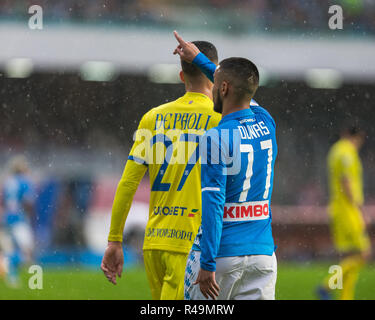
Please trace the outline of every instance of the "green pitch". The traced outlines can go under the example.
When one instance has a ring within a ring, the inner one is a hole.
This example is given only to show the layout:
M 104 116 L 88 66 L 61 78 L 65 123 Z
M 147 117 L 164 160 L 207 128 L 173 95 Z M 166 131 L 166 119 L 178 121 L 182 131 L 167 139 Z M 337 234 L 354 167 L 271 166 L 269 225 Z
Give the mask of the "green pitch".
M 75 268 L 65 269 L 46 269 L 44 273 L 42 290 L 32 290 L 28 288 L 28 280 L 30 276 L 25 270 L 22 275 L 22 287 L 18 289 L 13 289 L 7 288 L 2 280 L 0 280 L 0 299 L 133 299 L 137 300 L 142 299 L 151 299 L 151 295 L 148 286 L 145 273 L 142 267 L 134 268 L 134 267 L 125 271 L 117 286 L 111 285 L 100 271 Z M 329 264 L 293 264 L 280 262 L 279 265 L 279 270 L 276 294 L 278 299 L 315 299 L 315 292 L 316 285 L 327 275 Z M 357 287 L 356 299 L 375 299 L 375 265 L 368 265 L 361 272 Z

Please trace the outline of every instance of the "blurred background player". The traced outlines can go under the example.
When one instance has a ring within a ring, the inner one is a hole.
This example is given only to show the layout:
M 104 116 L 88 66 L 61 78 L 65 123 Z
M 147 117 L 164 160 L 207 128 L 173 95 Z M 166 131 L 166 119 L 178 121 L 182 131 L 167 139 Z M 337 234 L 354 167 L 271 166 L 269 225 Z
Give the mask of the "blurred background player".
M 2 228 L 1 221 L 0 224 L 0 280 L 4 280 L 8 272 L 8 259 L 6 259 L 4 252 L 4 247 L 3 243 L 5 238 L 5 235 Z
M 9 267 L 7 278 L 7 283 L 11 286 L 16 287 L 20 285 L 19 280 L 19 269 L 22 264 L 30 262 L 32 258 L 33 248 L 33 238 L 32 229 L 30 223 L 31 215 L 33 214 L 34 198 L 33 187 L 28 177 L 29 169 L 26 159 L 22 156 L 16 156 L 10 160 L 8 165 L 9 173 L 4 182 L 3 187 L 3 194 L 2 194 L 4 210 L 2 220 L 6 232 L 10 240 L 6 246 L 5 250 Z
M 151 191 L 149 210 L 149 217 L 143 246 L 145 267 L 153 299 L 183 299 L 184 277 L 187 255 L 190 250 L 201 221 L 200 165 L 196 164 L 199 152 L 198 146 L 199 138 L 207 130 L 218 125 L 220 114 L 214 112 L 212 98 L 212 84 L 198 68 L 189 62 L 181 61 L 182 70 L 180 74 L 181 81 L 185 83 L 186 95 L 172 102 L 162 105 L 147 112 L 143 117 L 138 128 L 136 140 L 131 151 L 122 177 L 118 185 L 112 209 L 112 217 L 107 249 L 103 258 L 102 269 L 109 280 L 116 285 L 116 274 L 120 277 L 123 266 L 122 240 L 124 225 L 135 193 L 139 183 L 146 172 L 149 168 Z M 214 62 L 218 61 L 217 50 L 210 42 L 196 41 L 195 45 Z M 171 147 L 174 148 L 173 155 L 182 161 L 173 164 L 169 163 L 172 156 Z M 155 157 L 164 156 L 164 145 L 167 150 L 164 160 L 155 163 Z M 142 139 L 142 128 L 150 133 L 151 137 Z M 151 151 L 147 152 L 147 148 L 139 148 L 145 143 L 151 146 Z
M 352 126 L 343 130 L 341 134 L 341 138 L 331 148 L 328 155 L 328 174 L 330 197 L 328 212 L 330 217 L 331 232 L 335 246 L 342 259 L 340 265 L 342 268 L 343 286 L 339 298 L 342 300 L 350 300 L 354 299 L 355 286 L 361 268 L 368 259 L 370 255 L 370 243 L 362 213 L 362 208 L 364 201 L 362 177 L 362 164 L 359 156 L 359 152 L 365 140 L 365 132 L 356 126 Z M 331 296 L 328 285 L 328 279 L 325 279 L 324 283 L 318 291 L 321 299 L 329 299 Z

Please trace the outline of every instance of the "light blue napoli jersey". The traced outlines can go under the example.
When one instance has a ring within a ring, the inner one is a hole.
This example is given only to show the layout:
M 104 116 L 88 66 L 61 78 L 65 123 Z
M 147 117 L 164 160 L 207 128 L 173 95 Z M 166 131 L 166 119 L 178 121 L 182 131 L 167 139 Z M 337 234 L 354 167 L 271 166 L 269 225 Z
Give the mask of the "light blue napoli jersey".
M 32 183 L 23 175 L 19 174 L 17 175 L 13 175 L 7 178 L 4 183 L 3 190 L 3 202 L 5 217 L 5 224 L 12 224 L 21 220 L 24 220 L 24 204 L 26 201 L 31 202 L 33 198 Z
M 202 224 L 193 246 L 193 250 L 201 250 L 201 267 L 206 270 L 214 271 L 216 267 L 215 258 L 220 257 L 248 255 L 255 254 L 272 255 L 275 249 L 272 233 L 271 224 L 272 216 L 270 204 L 273 184 L 274 166 L 277 153 L 277 147 L 274 121 L 267 111 L 252 101 L 251 108 L 233 113 L 223 117 L 218 127 L 209 130 L 203 138 L 206 142 L 201 142 L 202 150 L 202 165 L 201 169 L 202 181 Z
M 250 108 L 229 114 L 222 118 L 218 126 L 206 132 L 200 143 L 202 158 L 201 174 L 202 194 L 202 223 L 193 245 L 193 250 L 201 250 L 200 264 L 203 269 L 211 271 L 216 271 L 216 257 L 251 255 L 272 255 L 275 249 L 271 226 L 272 216 L 270 203 L 273 185 L 274 165 L 277 153 L 276 132 L 275 122 L 267 111 L 252 100 L 250 104 Z M 199 53 L 192 62 L 213 82 L 216 66 L 204 54 Z

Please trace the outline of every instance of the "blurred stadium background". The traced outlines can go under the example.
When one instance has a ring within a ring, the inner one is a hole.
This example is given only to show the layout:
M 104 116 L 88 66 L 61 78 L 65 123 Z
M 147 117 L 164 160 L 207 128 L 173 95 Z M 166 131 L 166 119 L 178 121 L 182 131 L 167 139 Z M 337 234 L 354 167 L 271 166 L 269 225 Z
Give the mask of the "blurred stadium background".
M 328 271 L 328 266 L 337 261 L 330 237 L 326 209 L 327 200 L 326 157 L 330 145 L 337 140 L 340 125 L 348 119 L 361 122 L 367 129 L 368 138 L 361 154 L 363 160 L 366 203 L 364 211 L 371 238 L 375 242 L 375 114 L 374 109 L 375 87 L 375 2 L 371 0 L 297 1 L 256 0 L 251 1 L 209 0 L 202 1 L 134 0 L 48 1 L 0 0 L 0 177 L 5 175 L 7 161 L 16 154 L 24 154 L 29 161 L 38 195 L 35 205 L 33 224 L 37 245 L 35 261 L 45 268 L 45 290 L 38 292 L 27 289 L 27 279 L 22 290 L 10 290 L 0 283 L 0 299 L 19 298 L 141 299 L 150 297 L 142 265 L 141 247 L 148 209 L 149 185 L 146 177 L 136 195 L 125 230 L 127 272 L 117 288 L 112 288 L 98 270 L 106 242 L 113 196 L 131 145 L 133 134 L 142 115 L 151 108 L 176 98 L 185 91 L 178 79 L 179 61 L 172 53 L 175 43 L 171 32 L 176 28 L 187 40 L 210 40 L 218 47 L 220 59 L 231 56 L 244 56 L 254 61 L 261 69 L 261 87 L 254 98 L 270 111 L 277 123 L 279 152 L 276 168 L 273 202 L 274 231 L 280 268 L 277 294 L 280 299 L 312 299 L 314 287 Z M 375 299 L 375 273 L 371 265 L 362 274 L 359 284 L 358 299 Z M 330 30 L 328 26 L 328 7 L 334 3 L 344 7 L 344 30 Z M 43 7 L 43 30 L 31 30 L 28 26 L 28 8 L 35 3 Z

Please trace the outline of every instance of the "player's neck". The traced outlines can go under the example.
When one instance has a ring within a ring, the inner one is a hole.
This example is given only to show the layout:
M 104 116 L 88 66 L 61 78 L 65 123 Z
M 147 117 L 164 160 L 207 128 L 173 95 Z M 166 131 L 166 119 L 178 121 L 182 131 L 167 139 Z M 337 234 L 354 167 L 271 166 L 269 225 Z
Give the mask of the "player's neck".
M 246 101 L 241 102 L 241 103 L 230 101 L 226 102 L 225 100 L 223 103 L 222 117 L 235 112 L 247 109 L 249 109 L 250 102 Z
M 192 88 L 194 89 L 186 90 L 186 92 L 198 93 L 203 94 L 210 98 L 212 100 L 213 100 L 212 93 L 212 91 L 211 90 L 207 90 L 200 88 Z
M 213 100 L 212 91 L 212 86 L 208 86 L 201 83 L 196 84 L 185 82 L 185 88 L 186 92 L 192 92 L 199 93 L 203 94 L 207 96 L 212 100 Z

